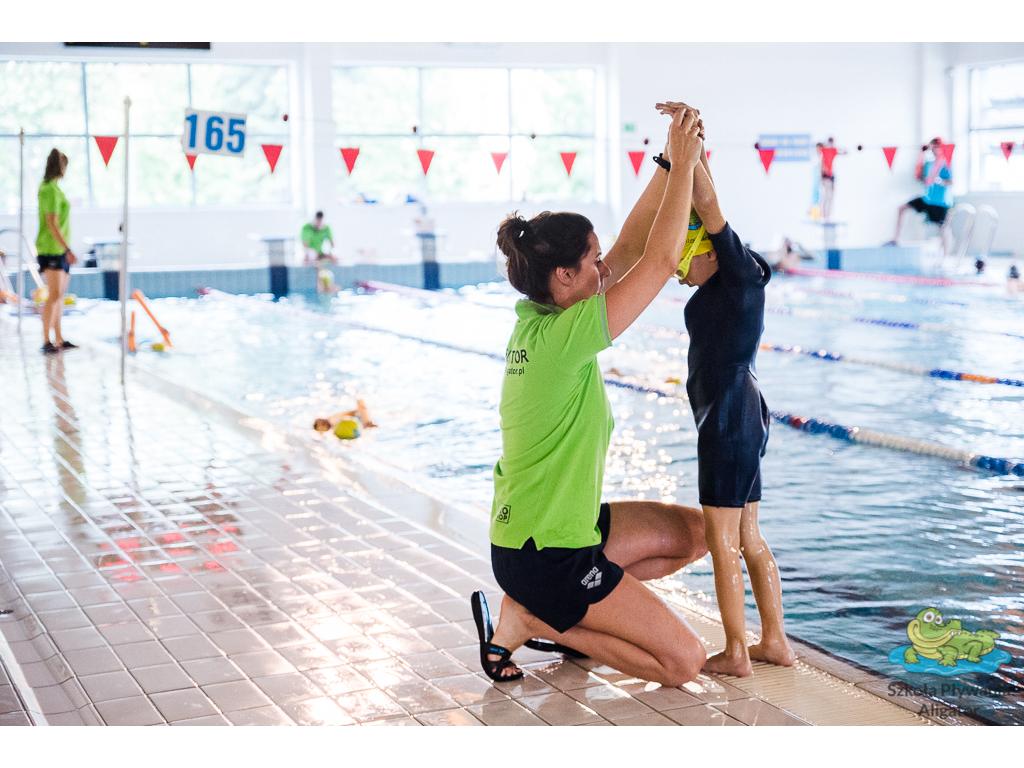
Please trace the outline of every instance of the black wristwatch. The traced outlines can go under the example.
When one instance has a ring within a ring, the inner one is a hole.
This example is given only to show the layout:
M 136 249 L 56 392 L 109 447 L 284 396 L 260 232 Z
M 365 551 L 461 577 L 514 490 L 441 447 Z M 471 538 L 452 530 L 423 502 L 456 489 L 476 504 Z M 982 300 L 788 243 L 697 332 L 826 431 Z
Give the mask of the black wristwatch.
M 663 157 L 663 153 L 659 153 L 659 154 L 653 157 L 654 162 L 661 167 L 667 171 L 671 171 L 671 162 Z

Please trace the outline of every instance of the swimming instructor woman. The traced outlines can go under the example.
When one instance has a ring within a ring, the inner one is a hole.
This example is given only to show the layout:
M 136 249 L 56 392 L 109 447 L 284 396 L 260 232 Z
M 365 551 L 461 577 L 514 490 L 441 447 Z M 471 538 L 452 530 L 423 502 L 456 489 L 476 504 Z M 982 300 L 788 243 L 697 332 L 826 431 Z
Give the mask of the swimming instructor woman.
M 706 553 L 703 524 L 698 510 L 648 501 L 600 504 L 603 473 L 613 422 L 596 356 L 629 327 L 657 295 L 677 267 L 687 231 L 695 167 L 701 153 L 701 124 L 695 110 L 673 114 L 666 146 L 672 171 L 658 170 L 632 210 L 605 261 L 590 221 L 578 214 L 545 212 L 528 221 L 513 214 L 499 226 L 498 246 L 507 257 L 509 280 L 527 298 L 516 305 L 517 321 L 509 342 L 500 407 L 503 453 L 494 470 L 495 488 L 490 531 L 494 575 L 504 594 L 498 627 L 493 630 L 483 592 L 473 593 L 472 606 L 481 642 L 481 663 L 488 676 L 497 681 L 518 679 L 523 674 L 509 657 L 522 644 L 590 656 L 629 675 L 674 686 L 695 678 L 706 656 L 697 635 L 640 581 L 665 576 Z
M 36 241 L 37 260 L 40 274 L 46 283 L 47 298 L 40 310 L 44 339 L 42 350 L 46 355 L 78 347 L 62 338 L 61 324 L 64 298 L 68 286 L 70 266 L 78 260 L 70 247 L 69 202 L 57 183 L 65 174 L 69 158 L 55 147 L 48 155 L 43 181 L 38 192 L 39 229 Z M 51 329 L 54 335 L 54 342 L 50 341 Z

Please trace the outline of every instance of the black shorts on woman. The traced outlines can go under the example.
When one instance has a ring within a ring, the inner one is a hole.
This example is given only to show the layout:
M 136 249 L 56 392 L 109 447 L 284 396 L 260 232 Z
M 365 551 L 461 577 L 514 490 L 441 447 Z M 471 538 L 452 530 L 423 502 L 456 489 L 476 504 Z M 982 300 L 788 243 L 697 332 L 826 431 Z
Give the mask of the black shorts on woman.
M 560 633 L 572 628 L 584 618 L 590 606 L 609 596 L 623 578 L 623 569 L 605 556 L 604 549 L 610 533 L 611 517 L 610 504 L 602 503 L 597 522 L 602 542 L 593 546 L 577 548 L 548 547 L 538 550 L 532 537 L 519 549 L 491 545 L 492 569 L 498 584 L 505 593 L 539 619 Z
M 685 308 L 685 320 L 689 338 L 687 391 L 698 431 L 698 483 L 700 503 L 705 506 L 738 508 L 761 499 L 760 459 L 765 453 L 769 431 L 769 410 L 759 389 L 755 372 L 755 359 L 764 325 L 765 286 L 771 277 L 770 267 L 760 255 L 745 247 L 727 224 L 720 233 L 710 236 L 718 260 L 718 271 L 692 295 Z
M 69 274 L 70 266 L 68 261 L 66 252 L 58 254 L 38 254 L 37 261 L 39 272 L 42 273 L 48 269 L 61 270 Z

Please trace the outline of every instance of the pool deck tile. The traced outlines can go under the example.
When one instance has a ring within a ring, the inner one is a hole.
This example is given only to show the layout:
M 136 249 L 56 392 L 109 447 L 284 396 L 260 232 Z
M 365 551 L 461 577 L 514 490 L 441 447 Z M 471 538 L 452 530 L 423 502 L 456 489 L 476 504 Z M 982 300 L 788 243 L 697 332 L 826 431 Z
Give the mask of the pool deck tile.
M 934 722 L 885 699 L 885 680 L 803 646 L 791 670 L 757 665 L 753 677 L 741 680 L 703 675 L 680 690 L 634 679 L 591 660 L 572 661 L 520 648 L 515 655 L 527 674 L 523 680 L 495 685 L 482 674 L 467 595 L 482 587 L 493 605 L 500 604 L 483 539 L 467 546 L 457 530 L 429 527 L 421 521 L 448 517 L 444 502 L 414 490 L 380 468 L 345 458 L 268 420 L 247 416 L 130 364 L 124 389 L 111 354 L 91 347 L 44 357 L 35 348 L 35 319 L 20 338 L 12 321 L 0 317 L 0 369 L 19 373 L 6 378 L 0 413 L 0 605 L 14 613 L 0 617 L 0 724 L 221 725 L 567 725 L 778 724 L 877 722 L 924 725 Z M 665 582 L 652 587 L 692 625 L 710 649 L 722 645 L 722 626 Z

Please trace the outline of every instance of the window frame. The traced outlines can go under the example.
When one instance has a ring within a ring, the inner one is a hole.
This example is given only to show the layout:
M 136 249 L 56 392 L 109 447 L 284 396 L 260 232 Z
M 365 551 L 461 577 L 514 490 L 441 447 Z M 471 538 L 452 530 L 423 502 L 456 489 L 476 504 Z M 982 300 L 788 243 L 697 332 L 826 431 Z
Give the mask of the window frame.
M 975 125 L 976 104 L 980 96 L 980 87 L 977 82 L 981 73 L 985 70 L 1015 65 L 1024 66 L 1024 58 L 966 66 L 967 104 L 966 130 L 967 134 L 968 178 L 967 191 L 971 194 L 998 195 L 1020 195 L 1024 190 L 1024 184 L 1019 188 L 996 188 L 993 183 L 982 176 L 983 170 L 975 159 L 975 140 L 982 140 L 985 134 L 996 132 L 1014 132 L 1022 139 L 1015 142 L 1017 147 L 1024 147 L 1024 122 L 1013 124 L 1003 124 L 992 126 Z
M 92 139 L 89 122 L 89 82 L 87 64 L 133 65 L 157 63 L 185 68 L 187 102 L 185 109 L 193 106 L 193 66 L 227 66 L 280 69 L 284 71 L 287 88 L 287 102 L 293 98 L 293 85 L 289 62 L 279 61 L 256 62 L 248 61 L 194 61 L 168 60 L 159 62 L 100 58 L 66 59 L 9 56 L 0 58 L 0 62 L 11 61 L 33 64 L 59 62 L 78 66 L 81 79 L 81 95 L 82 133 L 25 132 L 25 139 L 83 140 L 87 151 L 85 166 L 87 207 L 96 210 L 112 210 L 111 206 L 98 204 L 92 169 L 93 152 L 98 151 Z M 235 203 L 199 203 L 195 173 L 189 173 L 189 202 L 165 204 L 159 203 L 138 206 L 148 210 L 176 210 L 197 208 L 238 209 L 259 208 L 280 203 L 257 203 L 250 205 Z M 132 139 L 171 139 L 181 143 L 181 134 L 139 132 L 132 131 L 130 135 Z M 291 129 L 287 128 L 280 133 L 249 134 L 256 141 L 281 139 L 286 146 L 290 145 Z M 285 204 L 294 207 L 296 185 L 289 175 Z M 0 139 L 19 139 L 19 133 L 0 133 Z M 286 103 L 285 111 L 291 111 Z
M 331 64 L 332 94 L 335 73 L 342 70 L 385 68 L 416 70 L 416 133 L 406 132 L 344 132 L 335 119 L 333 103 L 331 118 L 334 125 L 335 143 L 348 142 L 382 139 L 409 139 L 415 141 L 418 148 L 430 148 L 424 144 L 433 138 L 446 139 L 481 139 L 499 137 L 504 139 L 511 154 L 515 138 L 557 139 L 562 138 L 589 144 L 594 158 L 594 170 L 587 204 L 604 202 L 602 180 L 607 177 L 606 159 L 599 145 L 605 140 L 598 112 L 602 99 L 602 73 L 599 67 L 592 64 L 503 64 L 440 62 L 427 64 L 368 61 L 336 63 Z M 424 110 L 423 97 L 423 73 L 428 70 L 448 70 L 453 69 L 483 69 L 504 71 L 508 106 L 504 132 L 426 132 L 422 131 Z M 588 71 L 591 75 L 590 133 L 531 133 L 512 130 L 513 118 L 513 74 L 515 70 L 566 71 Z M 501 202 L 516 201 L 514 194 L 517 187 L 514 162 L 507 162 L 504 167 L 506 196 Z M 445 198 L 444 203 L 474 203 L 472 197 Z M 343 192 L 337 189 L 338 200 L 342 199 Z

